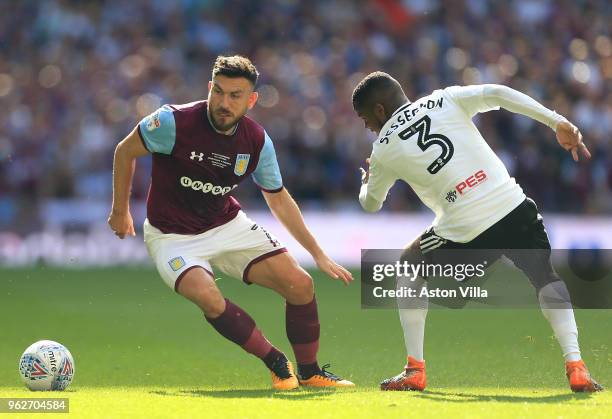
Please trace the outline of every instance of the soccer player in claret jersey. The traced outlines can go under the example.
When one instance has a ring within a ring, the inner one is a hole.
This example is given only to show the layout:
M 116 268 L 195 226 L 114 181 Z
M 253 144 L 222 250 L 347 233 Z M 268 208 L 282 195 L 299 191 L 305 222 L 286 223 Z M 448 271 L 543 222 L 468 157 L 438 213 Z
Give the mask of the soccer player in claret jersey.
M 580 156 L 591 158 L 578 129 L 563 117 L 524 94 L 505 86 L 491 84 L 460 87 L 455 86 L 436 91 L 414 102 L 409 101 L 399 83 L 387 73 L 376 72 L 366 76 L 353 91 L 353 107 L 368 128 L 378 135 L 368 162 L 368 171 L 362 169 L 362 184 L 359 200 L 365 211 L 378 211 L 395 181 L 399 179 L 409 184 L 420 198 L 436 215 L 433 225 L 405 249 L 403 256 L 409 262 L 428 261 L 428 255 L 436 255 L 435 249 L 495 249 L 501 249 L 524 272 L 536 289 L 542 312 L 551 325 L 565 357 L 566 374 L 572 391 L 597 391 L 603 389 L 590 375 L 580 355 L 575 319 L 566 286 L 557 275 L 550 262 L 550 244 L 540 215 L 534 202 L 526 197 L 521 188 L 509 174 L 501 161 L 488 145 L 472 121 L 474 114 L 500 108 L 525 115 L 547 125 L 555 131 L 559 143 L 577 162 Z M 400 307 L 400 318 L 404 334 L 407 353 L 407 365 L 402 373 L 381 383 L 382 390 L 423 390 L 426 386 L 425 363 L 423 356 L 424 329 L 428 303 L 426 299 L 413 306 Z M 526 258 L 518 249 L 539 249 Z M 410 282 L 426 285 L 423 278 L 410 278 Z M 493 253 L 495 259 L 502 253 Z
M 271 372 L 274 390 L 290 390 L 299 386 L 326 387 L 346 387 L 354 384 L 318 367 L 317 358 L 320 329 L 312 279 L 272 234 L 246 216 L 230 193 L 244 179 L 250 176 L 261 189 L 264 197 L 273 214 L 311 255 L 319 268 L 331 277 L 349 284 L 353 279 L 350 273 L 327 256 L 307 228 L 297 205 L 283 185 L 272 141 L 262 126 L 245 115 L 255 104 L 258 96 L 254 90 L 259 73 L 249 59 L 239 56 L 216 58 L 208 88 L 208 99 L 182 105 L 165 105 L 144 119 L 116 148 L 114 160 L 112 211 L 107 222 L 119 238 L 135 234 L 129 207 L 129 197 L 136 158 L 151 153 L 153 158 L 151 183 L 147 203 L 147 218 L 144 224 L 144 238 L 147 249 L 165 283 L 181 295 L 195 303 L 203 312 L 207 321 L 223 336 L 262 360 Z M 287 357 L 267 340 L 247 313 L 222 295 L 215 283 L 212 266 L 230 276 L 274 290 L 286 300 L 286 331 L 298 364 L 298 378 Z

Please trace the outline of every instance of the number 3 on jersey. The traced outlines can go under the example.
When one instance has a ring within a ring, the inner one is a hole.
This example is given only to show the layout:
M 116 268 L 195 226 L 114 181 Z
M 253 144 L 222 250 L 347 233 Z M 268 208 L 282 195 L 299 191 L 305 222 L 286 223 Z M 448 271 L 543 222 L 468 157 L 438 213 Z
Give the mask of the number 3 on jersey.
M 433 145 L 441 146 L 442 152 L 434 162 L 429 165 L 427 169 L 429 173 L 436 174 L 445 164 L 449 162 L 453 155 L 454 151 L 453 145 L 449 138 L 440 134 L 430 134 L 431 120 L 429 116 L 425 115 L 415 123 L 403 130 L 398 135 L 401 140 L 407 140 L 415 134 L 418 133 L 417 145 L 423 151 L 432 146 Z

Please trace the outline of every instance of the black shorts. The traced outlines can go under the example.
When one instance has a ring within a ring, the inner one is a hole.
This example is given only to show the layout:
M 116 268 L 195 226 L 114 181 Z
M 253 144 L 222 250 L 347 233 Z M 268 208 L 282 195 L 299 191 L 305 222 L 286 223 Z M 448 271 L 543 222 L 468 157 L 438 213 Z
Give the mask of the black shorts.
M 525 273 L 535 288 L 539 290 L 543 286 L 558 279 L 550 260 L 550 254 L 551 248 L 547 233 L 541 216 L 534 201 L 527 198 L 506 216 L 472 240 L 465 243 L 459 243 L 451 241 L 437 235 L 432 227 L 418 238 L 407 250 L 413 257 L 416 255 L 427 263 L 473 263 L 486 261 L 488 267 L 502 256 L 506 256 L 520 269 Z M 455 252 L 451 250 L 465 250 L 461 252 Z
M 459 243 L 447 240 L 435 234 L 434 228 L 430 228 L 419 237 L 419 249 L 425 254 L 437 248 L 446 249 L 551 249 L 547 233 L 544 226 L 542 217 L 538 212 L 537 206 L 533 200 L 527 198 L 506 216 L 472 240 L 465 243 Z

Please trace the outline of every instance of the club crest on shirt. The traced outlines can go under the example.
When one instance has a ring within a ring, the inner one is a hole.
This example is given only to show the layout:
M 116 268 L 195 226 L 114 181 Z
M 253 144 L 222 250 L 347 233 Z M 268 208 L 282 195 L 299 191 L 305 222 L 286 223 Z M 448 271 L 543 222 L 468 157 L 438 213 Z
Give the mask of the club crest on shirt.
M 234 173 L 238 176 L 242 175 L 246 172 L 250 158 L 250 154 L 237 154 L 236 161 L 234 169 Z

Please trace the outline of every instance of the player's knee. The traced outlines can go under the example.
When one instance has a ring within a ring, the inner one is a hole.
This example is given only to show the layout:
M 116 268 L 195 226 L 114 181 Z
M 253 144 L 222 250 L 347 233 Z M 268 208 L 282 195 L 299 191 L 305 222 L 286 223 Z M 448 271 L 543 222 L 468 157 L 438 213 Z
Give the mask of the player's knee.
M 286 297 L 289 302 L 293 302 L 303 304 L 310 302 L 314 294 L 314 285 L 311 276 L 306 272 L 300 269 L 292 273 L 289 279 L 286 291 Z
M 214 283 L 210 283 L 206 281 L 199 281 L 196 283 L 191 283 L 189 289 L 179 288 L 179 292 L 198 306 L 204 313 L 208 317 L 214 318 L 223 313 L 225 309 L 225 299 Z
M 226 307 L 225 300 L 222 298 L 215 298 L 215 299 L 207 301 L 207 303 L 202 306 L 200 306 L 206 317 L 211 318 L 216 318 L 220 316 L 224 312 Z
M 527 275 L 530 282 L 536 291 L 536 295 L 540 295 L 542 289 L 552 284 L 556 287 L 558 283 L 565 285 L 562 280 L 559 276 L 554 270 L 550 270 L 542 275 L 537 276 L 531 275 Z M 569 301 L 569 294 L 566 299 Z
M 218 290 L 207 289 L 199 293 L 197 301 L 194 301 L 201 309 L 207 317 L 211 318 L 215 318 L 222 314 L 225 310 L 225 300 L 221 294 Z
M 405 248 L 401 256 L 401 261 L 405 261 L 411 264 L 416 264 L 420 263 L 423 259 L 423 255 L 420 249 L 419 238 L 418 238 Z

